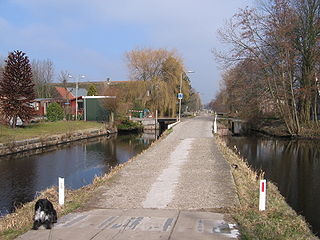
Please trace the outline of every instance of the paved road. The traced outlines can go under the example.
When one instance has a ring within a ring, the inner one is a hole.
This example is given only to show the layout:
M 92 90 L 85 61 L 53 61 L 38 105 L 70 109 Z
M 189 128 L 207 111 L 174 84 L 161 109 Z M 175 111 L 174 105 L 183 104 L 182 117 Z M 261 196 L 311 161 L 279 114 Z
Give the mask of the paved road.
M 174 131 L 168 136 L 155 144 L 120 171 L 110 182 L 99 188 L 95 197 L 87 204 L 86 211 L 69 215 L 62 217 L 51 231 L 47 230 L 29 231 L 18 239 L 142 239 L 227 239 L 237 238 L 237 231 L 233 222 L 227 214 L 223 214 L 225 208 L 235 206 L 238 202 L 229 166 L 216 147 L 215 140 L 212 134 L 212 118 L 203 116 L 184 121 L 174 127 Z

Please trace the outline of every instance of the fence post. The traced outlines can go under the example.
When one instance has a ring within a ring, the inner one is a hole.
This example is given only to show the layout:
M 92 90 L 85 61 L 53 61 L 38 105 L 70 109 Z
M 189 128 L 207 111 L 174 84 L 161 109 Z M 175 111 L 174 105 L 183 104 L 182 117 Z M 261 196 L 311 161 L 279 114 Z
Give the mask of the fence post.
M 64 197 L 65 193 L 64 195 L 65 188 L 64 183 L 64 178 L 61 177 L 60 176 L 58 181 L 59 183 L 59 205 L 64 205 L 64 201 L 65 195 Z
M 215 112 L 214 126 L 214 133 L 217 134 L 217 115 Z

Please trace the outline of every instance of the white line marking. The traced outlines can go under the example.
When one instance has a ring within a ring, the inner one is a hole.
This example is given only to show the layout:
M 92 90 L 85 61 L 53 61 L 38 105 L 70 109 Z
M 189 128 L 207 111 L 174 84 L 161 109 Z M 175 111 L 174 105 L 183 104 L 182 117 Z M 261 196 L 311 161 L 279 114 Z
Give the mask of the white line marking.
M 189 151 L 191 148 L 193 140 L 192 138 L 188 138 L 183 140 L 170 155 L 169 166 L 163 170 L 162 174 L 160 175 L 152 186 L 146 197 L 145 201 L 142 204 L 144 208 L 160 208 L 158 209 L 164 208 L 170 203 L 173 198 L 176 186 L 178 182 L 180 175 L 180 170 L 183 164 L 186 162 Z

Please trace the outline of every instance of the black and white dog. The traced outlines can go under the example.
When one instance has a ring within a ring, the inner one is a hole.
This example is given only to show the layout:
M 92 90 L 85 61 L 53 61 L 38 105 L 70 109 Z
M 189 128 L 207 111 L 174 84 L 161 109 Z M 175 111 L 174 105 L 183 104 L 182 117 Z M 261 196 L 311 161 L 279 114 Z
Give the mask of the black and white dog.
M 36 230 L 42 225 L 44 224 L 46 228 L 47 229 L 51 229 L 53 224 L 57 222 L 57 215 L 56 211 L 53 206 L 53 205 L 49 200 L 45 199 L 40 199 L 36 202 L 35 207 L 35 211 L 34 220 L 33 229 Z

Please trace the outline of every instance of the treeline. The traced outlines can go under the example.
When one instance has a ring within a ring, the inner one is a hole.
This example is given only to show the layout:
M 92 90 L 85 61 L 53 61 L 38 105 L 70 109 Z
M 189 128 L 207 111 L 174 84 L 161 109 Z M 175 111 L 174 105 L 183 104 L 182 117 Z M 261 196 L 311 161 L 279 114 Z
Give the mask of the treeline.
M 138 110 L 148 109 L 155 114 L 156 109 L 160 116 L 176 116 L 178 109 L 178 101 L 177 96 L 180 91 L 180 86 L 184 96 L 182 103 L 182 107 L 183 111 L 198 111 L 201 107 L 201 102 L 199 94 L 192 89 L 190 81 L 185 71 L 182 59 L 173 51 L 162 49 L 136 49 L 126 53 L 126 59 L 129 71 L 129 82 L 115 85 L 107 85 L 104 94 L 110 96 L 115 95 L 117 98 L 113 100 L 107 100 L 107 107 L 120 114 L 126 114 L 129 109 Z
M 182 111 L 198 111 L 201 107 L 201 102 L 199 94 L 192 88 L 189 78 L 185 72 L 182 59 L 173 51 L 169 51 L 165 49 L 136 49 L 125 54 L 129 72 L 129 81 L 125 81 L 121 84 L 105 83 L 95 87 L 93 84 L 85 85 L 90 95 L 94 95 L 101 94 L 109 96 L 116 96 L 116 98 L 106 100 L 106 107 L 119 115 L 127 115 L 130 109 L 137 110 L 143 110 L 147 108 L 154 114 L 157 110 L 160 116 L 176 116 L 178 107 L 178 102 L 177 95 L 181 90 L 184 96 L 182 100 Z M 28 103 L 32 102 L 35 98 L 43 98 L 56 97 L 57 93 L 54 89 L 54 63 L 50 60 L 35 60 L 29 61 L 28 57 L 22 51 L 15 51 L 9 54 L 6 60 L 0 58 L 0 85 L 6 85 L 6 92 L 0 96 L 1 102 L 8 101 L 8 103 L 0 105 L 3 111 L 3 105 L 8 106 L 8 109 L 14 109 L 14 113 L 8 115 L 6 119 L 17 119 L 17 117 L 30 119 L 31 115 L 27 117 L 22 117 L 19 102 L 22 99 L 28 99 Z M 26 77 L 24 75 L 28 75 L 28 84 L 33 85 L 32 90 L 28 89 L 29 93 L 23 92 L 23 87 L 11 93 L 11 85 L 23 86 L 18 82 Z M 58 77 L 61 86 L 66 87 L 70 86 L 70 75 L 68 71 L 61 71 Z M 21 68 L 20 58 L 25 60 L 24 65 L 28 67 L 28 72 Z M 8 66 L 13 62 L 14 68 L 8 70 Z M 14 98 L 17 102 L 14 107 L 11 103 Z
M 276 116 L 282 119 L 291 135 L 299 135 L 305 127 L 318 127 L 320 85 L 319 81 L 320 55 L 320 0 L 268 0 L 260 2 L 259 9 L 243 9 L 233 16 L 219 33 L 222 42 L 229 46 L 228 52 L 214 52 L 227 69 L 223 76 L 223 86 L 218 96 L 210 104 L 221 110 L 228 111 L 234 115 L 249 119 L 265 116 Z

